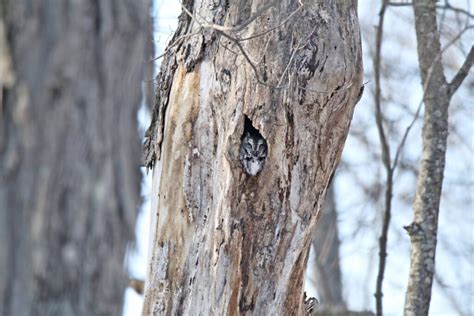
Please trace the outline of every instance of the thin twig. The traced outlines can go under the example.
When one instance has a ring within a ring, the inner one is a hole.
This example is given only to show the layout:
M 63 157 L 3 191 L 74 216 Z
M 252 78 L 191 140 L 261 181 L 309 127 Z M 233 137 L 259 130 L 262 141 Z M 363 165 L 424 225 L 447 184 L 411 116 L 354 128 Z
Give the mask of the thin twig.
M 263 51 L 262 51 L 260 60 L 256 63 L 257 66 L 260 65 L 265 58 L 266 53 L 271 40 L 271 37 L 268 37 L 265 43 Z
M 436 9 L 443 10 L 450 10 L 454 12 L 463 14 L 470 18 L 474 18 L 474 15 L 468 11 L 457 7 L 455 7 L 449 4 L 449 2 L 446 2 L 445 5 L 436 5 Z M 387 5 L 395 7 L 404 7 L 413 6 L 413 3 L 409 2 L 388 2 Z
M 152 62 L 157 60 L 163 57 L 170 52 L 172 48 L 181 43 L 184 39 L 197 35 L 202 31 L 200 30 L 197 31 L 192 33 L 186 34 L 183 35 L 177 38 L 174 42 L 167 46 L 167 47 L 163 53 L 158 56 L 153 58 L 148 61 L 151 62 Z
M 222 31 L 218 31 L 218 33 L 232 41 L 239 49 L 244 57 L 251 67 L 253 71 L 256 78 L 257 82 L 263 85 L 268 85 L 267 83 L 263 82 L 260 78 L 258 71 L 258 70 L 255 65 L 250 58 L 247 53 L 238 40 L 233 37 Z
M 376 302 L 376 316 L 383 316 L 383 293 L 382 288 L 385 269 L 386 265 L 388 233 L 391 216 L 393 181 L 393 171 L 391 167 L 390 149 L 384 129 L 383 122 L 384 121 L 381 108 L 381 82 L 380 77 L 381 69 L 381 55 L 383 35 L 383 24 L 388 1 L 384 0 L 379 15 L 379 21 L 376 34 L 376 48 L 374 62 L 375 86 L 375 92 L 374 96 L 375 106 L 375 116 L 382 152 L 382 160 L 386 173 L 385 203 L 385 207 L 383 215 L 383 221 L 381 234 L 379 240 L 379 265 L 376 283 L 376 290 L 374 295 Z
M 230 52 L 235 55 L 237 55 L 240 53 L 236 52 L 223 43 L 222 44 L 219 40 L 219 45 L 223 47 Z
M 282 85 L 281 84 L 283 80 L 284 76 L 289 68 L 298 49 L 294 49 L 292 52 L 288 62 L 278 81 L 278 85 Z M 291 41 L 292 43 L 294 39 L 293 37 L 293 33 L 292 35 Z
M 277 1 L 270 1 L 270 2 L 257 10 L 255 14 L 250 17 L 242 23 L 236 26 L 222 26 L 217 24 L 209 23 L 202 17 L 198 17 L 202 20 L 201 21 L 192 13 L 181 3 L 182 9 L 194 20 L 198 23 L 201 27 L 208 28 L 223 32 L 240 32 L 266 11 L 275 5 Z
M 464 32 L 472 26 L 468 26 L 463 29 L 449 42 L 445 46 L 436 57 L 430 67 L 428 71 L 427 78 L 426 82 L 423 87 L 423 95 L 421 99 L 414 117 L 412 121 L 408 126 L 405 131 L 401 141 L 397 149 L 394 161 L 393 160 L 392 170 L 395 171 L 402 151 L 406 140 L 409 133 L 419 116 L 426 93 L 427 87 L 429 82 L 430 82 L 434 64 L 439 60 L 444 52 L 459 39 Z M 471 46 L 471 50 L 463 65 L 458 72 L 449 85 L 451 96 L 455 92 L 466 76 L 472 64 L 472 59 L 474 59 L 473 49 Z M 452 90 L 451 85 L 455 79 L 460 81 L 454 90 Z M 460 78 L 456 79 L 456 75 L 460 75 Z M 471 65 L 466 65 L 470 60 Z
M 397 149 L 393 163 L 392 168 L 393 172 L 397 168 L 398 162 L 405 143 L 409 133 L 412 128 L 417 120 L 421 111 L 422 106 L 424 97 L 422 98 L 420 102 L 416 112 L 411 122 L 407 127 L 405 130 L 404 134 L 401 141 L 398 146 Z
M 272 1 L 267 5 L 258 10 L 253 16 L 243 23 L 238 26 L 232 27 L 226 27 L 206 22 L 204 18 L 200 17 L 202 21 L 198 20 L 196 16 L 191 12 L 181 3 L 181 6 L 184 12 L 202 28 L 209 28 L 215 30 L 219 34 L 225 37 L 235 44 L 251 67 L 256 79 L 257 83 L 270 88 L 277 89 L 288 89 L 289 85 L 277 86 L 267 83 L 261 79 L 257 68 L 241 44 L 242 39 L 237 38 L 225 32 L 226 31 L 230 31 L 237 32 L 242 30 L 252 22 L 260 15 L 274 5 L 275 5 L 276 1 Z M 347 84 L 345 82 L 342 87 L 338 87 L 331 91 L 323 91 L 300 87 L 297 88 L 311 92 L 320 93 L 331 93 L 340 92 L 348 89 L 352 86 L 353 82 L 351 79 Z M 296 10 L 286 19 L 278 26 L 282 25 L 300 9 L 305 5 L 300 2 L 300 7 Z M 261 36 L 262 34 L 255 35 Z
M 284 76 L 290 67 L 297 52 L 304 48 L 307 44 L 312 35 L 316 32 L 317 26 L 315 26 L 311 31 L 309 35 L 304 39 L 299 41 L 298 44 L 294 49 L 286 66 L 282 74 L 281 74 L 280 78 L 278 82 L 278 86 L 280 85 L 282 81 Z
M 285 24 L 299 11 L 303 8 L 305 4 L 302 4 L 295 10 L 286 18 L 279 24 L 278 25 L 260 33 L 249 37 L 240 39 L 240 41 L 245 41 L 250 40 L 255 38 L 260 37 L 269 33 L 279 28 Z
M 439 273 L 435 272 L 434 277 L 435 282 L 438 284 L 444 294 L 444 295 L 449 301 L 454 310 L 456 310 L 457 314 L 461 316 L 462 316 L 466 315 L 463 310 L 462 308 L 462 304 L 459 303 L 457 297 L 450 292 L 452 291 L 449 291 L 449 287 L 444 281 L 441 277 Z

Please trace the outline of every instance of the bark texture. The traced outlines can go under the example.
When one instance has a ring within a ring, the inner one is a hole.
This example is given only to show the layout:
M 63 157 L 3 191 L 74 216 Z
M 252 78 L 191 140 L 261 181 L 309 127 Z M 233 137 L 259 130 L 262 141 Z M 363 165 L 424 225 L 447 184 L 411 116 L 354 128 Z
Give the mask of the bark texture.
M 0 315 L 117 315 L 121 314 L 126 278 L 124 258 L 127 245 L 133 238 L 134 224 L 139 202 L 140 175 L 139 170 L 140 149 L 136 115 L 141 99 L 141 83 L 143 78 L 145 49 L 149 19 L 149 1 L 117 1 L 113 0 L 53 1 L 0 0 L 0 209 Z
M 340 245 L 337 222 L 337 214 L 336 203 L 334 195 L 334 187 L 330 186 L 328 189 L 325 203 L 319 220 L 316 226 L 316 230 L 312 244 L 315 255 L 315 264 L 313 268 L 313 275 L 314 281 L 318 294 L 318 299 L 320 303 L 319 313 L 326 311 L 328 312 L 345 311 L 346 307 L 343 297 L 342 277 L 341 273 L 339 252 Z
M 415 198 L 413 206 L 414 210 L 414 222 L 405 228 L 411 237 L 411 255 L 410 272 L 404 310 L 404 315 L 428 315 L 433 277 L 435 269 L 435 256 L 436 250 L 439 209 L 447 145 L 448 129 L 448 110 L 450 99 L 468 72 L 472 64 L 474 57 L 472 48 L 462 68 L 450 83 L 446 81 L 441 57 L 442 53 L 436 15 L 436 1 L 418 0 L 413 2 L 418 49 L 418 56 L 422 82 L 424 89 L 424 98 L 425 110 L 422 134 L 423 148 Z
M 225 5 L 216 5 L 210 0 L 194 0 L 183 4 L 194 14 L 196 20 L 183 13 L 168 56 L 163 60 L 155 108 L 145 147 L 145 160 L 148 166 L 155 164 L 152 203 L 156 217 L 145 295 L 144 315 L 158 314 L 203 315 L 221 314 L 292 315 L 303 313 L 303 284 L 309 249 L 319 211 L 324 201 L 327 183 L 339 160 L 355 106 L 361 93 L 362 79 L 362 59 L 356 1 L 311 1 L 301 8 L 298 0 L 273 1 L 274 6 L 253 17 L 268 1 L 261 0 L 229 2 Z M 246 116 L 266 140 L 269 148 L 265 168 L 255 178 L 243 173 L 239 159 L 239 149 Z M 237 32 L 238 27 L 219 30 L 212 23 L 222 26 L 247 26 Z M 234 41 L 258 34 L 262 35 L 249 40 Z

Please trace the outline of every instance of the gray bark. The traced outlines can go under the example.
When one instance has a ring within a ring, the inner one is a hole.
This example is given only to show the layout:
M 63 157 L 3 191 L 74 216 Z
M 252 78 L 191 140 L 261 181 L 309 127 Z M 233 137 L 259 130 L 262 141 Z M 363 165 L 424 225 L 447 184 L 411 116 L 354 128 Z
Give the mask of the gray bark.
M 436 1 L 416 0 L 414 6 L 416 35 L 417 35 L 419 65 L 424 92 L 425 111 L 422 134 L 423 148 L 415 198 L 413 206 L 414 212 L 414 221 L 406 228 L 411 238 L 410 272 L 404 310 L 404 315 L 428 315 L 433 277 L 435 269 L 435 256 L 436 250 L 439 209 L 447 145 L 448 129 L 448 108 L 451 97 L 467 74 L 472 64 L 474 57 L 472 48 L 463 66 L 450 84 L 446 81 L 441 56 L 440 41 L 436 18 Z
M 315 263 L 313 269 L 313 275 L 314 281 L 318 294 L 318 299 L 321 305 L 318 312 L 324 310 L 336 312 L 337 311 L 343 311 L 347 308 L 343 298 L 342 289 L 342 279 L 339 253 L 340 245 L 337 222 L 337 212 L 333 186 L 329 186 L 326 199 L 321 216 L 317 224 L 316 230 L 312 244 L 315 255 Z
M 117 1 L 113 0 L 53 1 L 0 0 L 0 295 L 0 315 L 120 315 L 126 281 L 124 258 L 127 245 L 133 238 L 134 225 L 138 207 L 140 178 L 139 167 L 140 146 L 137 131 L 136 113 L 141 99 L 141 84 L 143 77 L 146 40 L 149 20 L 149 1 Z
M 168 56 L 163 60 L 152 123 L 145 146 L 145 163 L 153 167 L 152 212 L 156 214 L 145 294 L 144 315 L 158 314 L 201 315 L 219 314 L 292 315 L 304 313 L 303 284 L 309 249 L 330 176 L 338 163 L 347 134 L 354 107 L 360 96 L 362 83 L 362 60 L 356 1 L 310 1 L 300 10 L 298 1 L 275 1 L 273 7 L 252 18 L 268 1 L 233 1 L 224 6 L 205 0 L 184 3 L 198 20 L 183 13 Z M 239 160 L 239 150 L 246 115 L 267 141 L 268 151 L 265 168 L 255 178 L 243 173 Z M 250 40 L 235 42 L 236 37 L 243 38 L 258 34 L 277 26 L 292 14 L 284 25 Z M 219 26 L 245 26 L 240 30 L 210 26 L 211 22 Z

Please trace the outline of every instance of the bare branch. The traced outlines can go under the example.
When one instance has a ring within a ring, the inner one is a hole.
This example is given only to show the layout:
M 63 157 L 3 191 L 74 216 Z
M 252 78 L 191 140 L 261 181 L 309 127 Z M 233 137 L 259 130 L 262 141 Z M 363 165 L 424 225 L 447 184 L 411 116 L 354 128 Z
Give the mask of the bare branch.
M 181 6 L 184 11 L 203 28 L 208 28 L 223 32 L 237 32 L 241 31 L 245 28 L 266 11 L 275 5 L 277 1 L 273 0 L 256 11 L 255 14 L 250 17 L 245 21 L 239 25 L 230 27 L 231 26 L 222 26 L 217 24 L 209 23 L 203 18 L 199 16 L 200 20 L 192 13 L 181 3 Z
M 201 21 L 181 3 L 181 7 L 186 14 L 202 28 L 209 28 L 214 30 L 219 34 L 225 37 L 234 43 L 241 52 L 245 59 L 249 64 L 256 78 L 257 83 L 270 88 L 277 89 L 288 89 L 289 85 L 277 86 L 267 83 L 261 79 L 257 68 L 251 59 L 249 55 L 242 46 L 240 42 L 246 40 L 264 35 L 264 32 L 248 38 L 242 39 L 237 38 L 225 32 L 226 30 L 236 32 L 240 31 L 252 22 L 260 15 L 276 3 L 276 1 L 272 1 L 271 3 L 261 8 L 250 18 L 245 22 L 238 26 L 234 27 L 226 27 L 208 23 L 201 17 Z M 340 92 L 350 88 L 352 86 L 353 80 L 351 79 L 348 83 L 344 83 L 342 87 L 337 87 L 336 89 L 329 91 L 316 90 L 303 87 L 297 87 L 300 89 L 311 92 L 320 93 L 331 93 Z M 299 1 L 300 7 L 294 11 L 274 29 L 267 30 L 266 33 L 270 32 L 284 24 L 299 10 L 305 5 Z M 310 36 L 314 33 L 314 28 L 313 30 Z M 228 49 L 230 48 L 226 47 L 224 48 Z
M 472 45 L 470 51 L 468 54 L 463 64 L 454 77 L 449 85 L 449 93 L 451 97 L 457 90 L 469 72 L 470 68 L 471 68 L 474 61 L 474 48 Z
M 256 65 L 259 65 L 264 61 L 266 52 L 267 52 L 271 39 L 271 37 L 268 37 L 265 43 L 264 48 L 261 53 L 261 57 L 257 63 Z
M 137 293 L 141 295 L 144 293 L 144 281 L 139 279 L 132 279 L 134 278 L 130 279 L 129 280 L 128 286 L 134 290 Z
M 458 313 L 457 314 L 462 316 L 466 315 L 462 309 L 462 305 L 458 302 L 458 298 L 449 290 L 449 287 L 438 272 L 435 272 L 434 277 L 435 282 L 437 283 L 444 294 L 444 295 L 449 301 L 454 310 Z
M 245 41 L 260 37 L 273 31 L 279 28 L 285 24 L 298 12 L 303 8 L 305 4 L 302 4 L 278 25 L 260 33 L 249 37 L 240 39 L 240 41 Z
M 443 10 L 450 10 L 454 12 L 463 14 L 470 18 L 474 18 L 474 15 L 468 11 L 457 7 L 452 6 L 447 0 L 444 5 L 436 5 L 436 9 Z M 406 7 L 413 6 L 413 3 L 409 2 L 388 2 L 387 5 L 395 7 Z
M 152 62 L 157 60 L 163 57 L 171 51 L 171 49 L 181 43 L 184 39 L 197 35 L 202 31 L 200 30 L 197 31 L 192 33 L 186 34 L 183 35 L 177 38 L 174 42 L 167 46 L 164 52 L 160 55 L 149 60 L 149 62 Z
M 374 96 L 375 106 L 375 118 L 381 144 L 382 155 L 382 159 L 386 173 L 385 203 L 383 215 L 383 222 L 381 234 L 379 240 L 379 263 L 375 294 L 376 304 L 376 316 L 383 316 L 383 295 L 382 288 L 385 269 L 386 265 L 388 232 L 391 218 L 392 195 L 393 189 L 393 171 L 391 167 L 390 148 L 385 133 L 383 122 L 383 117 L 381 107 L 381 84 L 380 79 L 381 55 L 381 51 L 383 35 L 383 26 L 385 13 L 388 1 L 384 0 L 379 13 L 379 21 L 376 34 L 376 49 L 374 62 L 375 84 L 375 92 Z
M 267 83 L 263 82 L 260 78 L 258 71 L 255 65 L 252 61 L 249 56 L 240 43 L 238 39 L 226 33 L 223 31 L 229 28 L 213 24 L 207 24 L 209 23 L 199 21 L 194 14 L 189 11 L 183 4 L 181 6 L 184 12 L 203 28 L 210 28 L 216 30 L 218 33 L 232 41 L 239 49 L 246 60 L 249 64 L 253 71 L 255 75 L 257 82 L 263 85 L 268 85 Z M 254 16 L 247 20 L 247 21 L 251 20 L 248 24 L 255 20 L 256 16 Z M 260 12 L 263 8 L 257 11 L 261 13 Z M 272 6 L 274 2 L 271 2 Z M 264 7 L 265 9 L 268 5 Z M 239 27 L 238 29 L 240 29 L 240 25 Z
M 419 104 L 416 112 L 411 122 L 407 127 L 405 131 L 401 141 L 398 147 L 397 148 L 396 154 L 393 162 L 392 169 L 394 172 L 397 167 L 400 156 L 407 138 L 410 131 L 419 117 L 423 103 L 423 101 L 424 97 L 423 96 Z
M 232 41 L 239 49 L 244 57 L 251 67 L 255 75 L 257 82 L 263 85 L 268 85 L 268 84 L 261 80 L 259 75 L 258 70 L 255 65 L 250 58 L 245 50 L 237 39 L 233 37 L 222 31 L 218 31 L 218 33 Z
M 387 4 L 388 6 L 399 7 L 406 7 L 414 5 L 410 2 L 388 2 Z
M 428 84 L 430 83 L 434 64 L 439 61 L 443 53 L 452 45 L 469 29 L 474 26 L 467 26 L 459 32 L 454 38 L 443 47 L 432 63 L 428 71 L 427 79 L 423 87 L 423 95 L 421 99 L 414 117 L 411 123 L 407 127 L 400 143 L 397 149 L 394 161 L 392 166 L 392 170 L 395 171 L 404 145 L 408 135 L 411 129 L 418 118 L 426 93 Z M 454 79 L 453 77 L 453 81 L 449 86 L 451 91 L 451 85 L 458 74 L 463 70 L 465 65 L 469 58 L 471 58 L 471 66 L 472 64 L 473 55 L 473 50 L 471 46 L 471 50 L 463 65 Z M 468 67 L 467 68 L 466 72 L 461 80 L 460 84 L 454 89 L 457 89 L 466 76 L 469 71 L 470 66 Z M 451 92 L 451 95 L 454 94 L 455 90 Z
M 284 76 L 290 67 L 297 52 L 304 48 L 307 44 L 309 40 L 316 30 L 317 27 L 314 27 L 310 33 L 307 37 L 299 41 L 295 48 L 294 49 L 286 66 L 283 72 L 280 77 L 279 82 L 278 80 L 278 85 L 280 85 L 284 77 Z
M 439 9 L 445 9 L 453 11 L 457 13 L 460 13 L 465 15 L 470 18 L 474 18 L 474 15 L 468 11 L 457 7 L 452 6 L 447 0 L 445 3 L 445 5 L 437 5 L 436 8 Z

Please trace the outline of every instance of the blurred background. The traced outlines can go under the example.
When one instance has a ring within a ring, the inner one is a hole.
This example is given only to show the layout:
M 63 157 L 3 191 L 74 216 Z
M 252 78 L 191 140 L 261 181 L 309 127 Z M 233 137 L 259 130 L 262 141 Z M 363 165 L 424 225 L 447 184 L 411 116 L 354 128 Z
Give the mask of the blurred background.
M 149 1 L 86 0 L 82 1 L 0 0 L 0 315 L 120 315 L 123 310 L 123 299 L 128 280 L 125 262 L 126 249 L 134 239 L 136 219 L 140 203 L 140 161 L 141 141 L 138 134 L 137 112 L 144 97 L 144 80 L 152 46 Z

